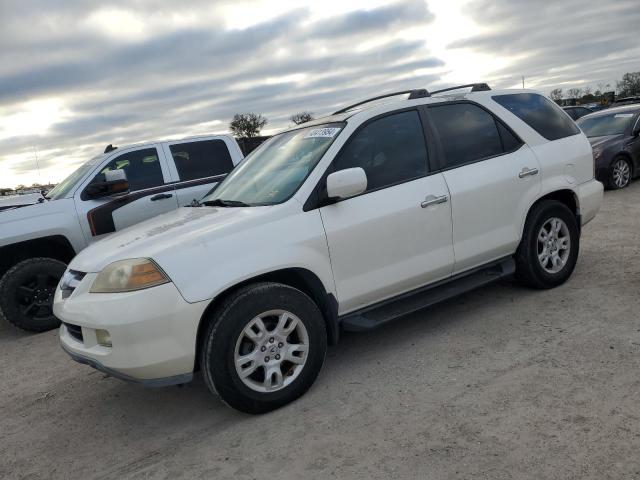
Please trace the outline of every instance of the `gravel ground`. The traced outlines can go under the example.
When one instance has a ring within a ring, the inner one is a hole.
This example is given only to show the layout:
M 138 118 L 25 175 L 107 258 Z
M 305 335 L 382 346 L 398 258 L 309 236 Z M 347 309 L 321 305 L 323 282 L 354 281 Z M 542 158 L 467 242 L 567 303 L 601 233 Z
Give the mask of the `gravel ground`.
M 391 478 L 640 479 L 640 261 L 640 180 L 624 191 L 606 192 L 602 212 L 584 231 L 577 269 L 568 283 L 551 291 L 530 291 L 510 282 L 498 283 L 413 315 L 374 333 L 345 335 L 338 346 L 330 349 L 324 369 L 313 388 L 300 401 L 270 414 L 254 417 L 234 412 L 208 393 L 201 378 L 185 386 L 154 390 L 126 384 L 71 361 L 58 347 L 56 331 L 32 336 L 5 324 L 0 325 L 0 478 L 145 478 L 278 478 Z

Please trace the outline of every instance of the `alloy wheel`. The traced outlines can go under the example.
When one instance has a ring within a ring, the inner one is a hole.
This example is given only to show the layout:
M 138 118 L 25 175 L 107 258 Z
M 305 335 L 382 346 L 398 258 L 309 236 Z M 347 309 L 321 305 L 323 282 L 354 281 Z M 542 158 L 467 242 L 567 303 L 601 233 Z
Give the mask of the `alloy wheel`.
M 564 268 L 569 257 L 571 245 L 569 229 L 564 221 L 556 216 L 547 220 L 540 229 L 537 239 L 537 253 L 540 264 L 545 271 L 549 273 L 557 273 Z
M 53 316 L 53 299 L 58 280 L 55 276 L 44 274 L 38 274 L 25 280 L 16 292 L 16 301 L 23 315 L 27 316 L 35 320 L 47 320 Z
M 237 374 L 244 385 L 257 392 L 268 393 L 280 390 L 291 384 L 301 373 L 307 360 L 309 347 L 309 336 L 306 328 L 301 320 L 293 313 L 283 310 L 271 310 L 254 317 L 245 327 L 240 334 L 235 346 L 234 355 L 234 362 Z
M 630 169 L 628 162 L 623 159 L 619 159 L 613 164 L 612 173 L 612 177 L 614 185 L 618 188 L 624 188 L 629 183 L 631 174 Z

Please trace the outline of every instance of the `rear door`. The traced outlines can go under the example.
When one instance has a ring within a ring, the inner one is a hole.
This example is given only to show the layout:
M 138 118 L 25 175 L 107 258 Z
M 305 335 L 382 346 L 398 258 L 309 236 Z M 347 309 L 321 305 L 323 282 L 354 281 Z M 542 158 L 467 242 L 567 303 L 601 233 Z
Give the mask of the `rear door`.
M 519 241 L 522 219 L 541 189 L 539 164 L 531 149 L 519 139 L 515 133 L 483 107 L 471 102 L 465 101 L 433 105 L 427 108 L 428 116 L 439 141 L 439 163 L 451 196 L 453 231 L 453 245 L 455 257 L 454 275 L 511 254 L 516 250 Z
M 239 150 L 237 146 L 228 144 L 228 139 L 222 137 L 211 137 L 169 142 L 163 144 L 164 153 L 170 161 L 170 168 L 175 185 L 175 189 L 179 207 L 191 204 L 194 200 L 198 201 L 224 178 L 234 167 L 234 157 L 238 159 L 238 154 L 234 150 Z
M 159 144 L 141 147 L 134 147 L 115 152 L 109 159 L 102 163 L 75 194 L 75 202 L 83 232 L 89 242 L 99 237 L 177 208 L 177 202 L 167 164 Z M 91 183 L 103 179 L 105 172 L 118 169 L 124 170 L 130 185 L 130 193 L 123 196 L 94 199 L 89 199 L 84 188 Z

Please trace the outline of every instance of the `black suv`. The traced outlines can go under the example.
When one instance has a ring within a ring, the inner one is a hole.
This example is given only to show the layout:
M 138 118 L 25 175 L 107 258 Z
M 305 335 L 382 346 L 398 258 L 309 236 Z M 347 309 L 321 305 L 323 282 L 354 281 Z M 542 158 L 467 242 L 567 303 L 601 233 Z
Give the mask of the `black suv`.
M 612 108 L 582 117 L 576 122 L 586 135 L 591 143 L 593 149 L 596 172 L 596 178 L 610 188 L 617 189 L 626 187 L 632 179 L 640 174 L 640 104 Z

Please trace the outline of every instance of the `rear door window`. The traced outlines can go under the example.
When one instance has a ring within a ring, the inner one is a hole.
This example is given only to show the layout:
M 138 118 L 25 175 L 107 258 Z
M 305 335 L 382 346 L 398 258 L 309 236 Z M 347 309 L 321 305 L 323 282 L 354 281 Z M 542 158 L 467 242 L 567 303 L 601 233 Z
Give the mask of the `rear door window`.
M 520 142 L 511 132 L 494 119 L 492 115 L 476 105 L 469 103 L 460 103 L 429 107 L 428 111 L 439 137 L 445 156 L 445 168 L 453 168 L 476 161 L 502 154 L 506 151 L 515 149 Z M 504 131 L 502 137 L 498 128 L 498 124 Z M 504 143 L 510 148 L 505 150 Z
M 553 102 L 542 95 L 531 93 L 518 93 L 516 94 L 497 95 L 492 97 L 492 99 L 522 120 L 539 134 L 548 140 L 555 140 L 578 134 L 580 130 L 571 119 L 564 115 L 561 109 Z
M 212 140 L 208 140 L 175 144 L 170 145 L 170 150 L 178 172 L 181 181 L 193 180 L 203 178 L 215 176 L 229 173 L 233 168 L 233 162 L 226 144 L 223 140 L 217 139 Z

